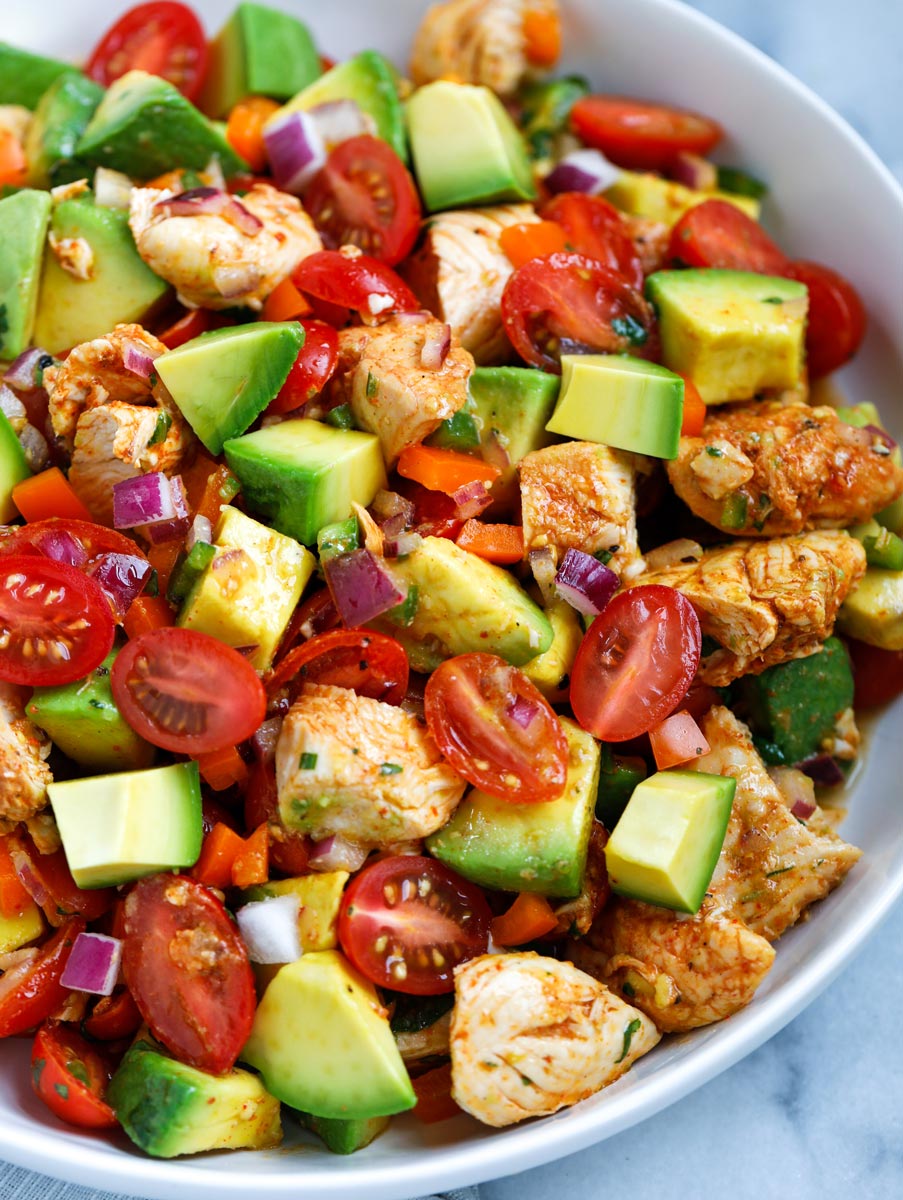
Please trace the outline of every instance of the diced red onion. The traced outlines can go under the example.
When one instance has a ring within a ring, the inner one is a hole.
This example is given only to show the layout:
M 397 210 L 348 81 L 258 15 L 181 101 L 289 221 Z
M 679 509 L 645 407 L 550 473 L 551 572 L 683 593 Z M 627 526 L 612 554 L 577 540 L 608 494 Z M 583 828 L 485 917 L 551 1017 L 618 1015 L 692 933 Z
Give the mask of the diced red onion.
M 348 840 L 340 835 L 333 835 L 314 844 L 309 857 L 309 865 L 311 869 L 320 872 L 343 870 L 353 872 L 359 869 L 367 858 L 368 852 L 366 848 Z
M 385 530 L 387 520 L 398 516 L 402 517 L 404 523 L 403 527 L 413 523 L 415 516 L 415 507 L 412 501 L 396 492 L 380 489 L 370 505 L 370 509 L 380 524 Z
M 393 516 L 388 517 L 382 520 L 378 523 L 384 537 L 391 538 L 395 537 L 406 530 L 408 523 L 403 513 L 399 512 Z
M 147 559 L 138 555 L 129 555 L 116 552 L 109 552 L 99 556 L 91 566 L 88 572 L 104 590 L 109 598 L 118 617 L 122 619 L 132 603 L 143 590 L 150 578 L 153 569 Z
M 538 705 L 533 701 L 518 695 L 507 705 L 506 714 L 522 729 L 527 730 L 540 710 Z
M 96 169 L 93 184 L 95 203 L 102 207 L 129 211 L 131 202 L 132 182 L 129 176 L 117 171 L 101 166 Z
M 441 368 L 445 361 L 451 346 L 451 328 L 449 324 L 443 324 L 426 337 L 421 352 L 420 360 L 423 367 L 429 370 L 437 370 Z
M 557 571 L 555 560 L 552 550 L 548 547 L 530 550 L 528 554 L 528 561 L 535 580 L 541 592 L 544 604 L 548 605 L 556 599 L 555 583 Z
M 114 528 L 119 529 L 134 528 L 187 515 L 186 511 L 177 509 L 177 494 L 171 485 L 169 478 L 162 472 L 150 472 L 131 479 L 121 481 L 113 485 Z
M 210 545 L 213 541 L 213 529 L 211 520 L 202 514 L 198 513 L 193 520 L 186 539 L 186 550 L 190 551 L 199 540 Z
M 292 194 L 299 195 L 325 163 L 327 154 L 325 142 L 317 122 L 309 112 L 294 111 L 286 113 L 266 126 L 263 134 L 267 155 L 277 187 Z
M 600 151 L 593 149 L 580 149 L 565 155 L 544 181 L 546 188 L 553 193 L 568 192 L 581 192 L 592 195 L 604 192 L 620 178 L 622 171 L 608 160 Z
M 679 151 L 670 166 L 671 177 L 676 181 L 695 190 L 710 191 L 717 189 L 717 169 L 714 164 L 702 157 L 687 151 Z
M 36 387 L 36 371 L 41 360 L 51 357 L 41 348 L 31 348 L 20 354 L 11 364 L 5 373 L 4 380 L 8 386 L 17 390 L 30 390 Z
M 813 815 L 817 806 L 812 801 L 803 799 L 798 799 L 793 805 L 790 810 L 792 815 L 800 820 L 806 820 Z
M 106 996 L 112 993 L 117 982 L 121 960 L 123 942 L 119 939 L 108 935 L 90 932 L 80 932 L 76 938 L 59 982 L 62 987 Z
M 897 448 L 898 444 L 896 440 L 885 430 L 878 426 L 871 424 L 867 424 L 863 428 L 868 432 L 881 441 L 881 442 L 888 450 L 892 452 Z
M 123 358 L 123 366 L 127 370 L 143 379 L 148 380 L 153 372 L 154 362 L 157 356 L 148 352 L 146 348 L 134 342 L 127 342 L 124 349 Z
M 616 573 L 589 554 L 571 547 L 566 553 L 559 566 L 555 579 L 555 587 L 559 595 L 584 615 L 595 616 L 603 610 L 617 590 L 620 581 Z
M 237 910 L 236 918 L 250 961 L 265 964 L 282 964 L 296 961 L 302 954 L 298 923 L 300 904 L 298 895 L 281 895 L 246 904 Z
M 189 519 L 187 515 L 140 527 L 140 531 L 152 545 L 158 545 L 180 540 L 185 537 L 189 529 Z
M 801 820 L 807 820 L 815 811 L 817 807 L 812 779 L 797 768 L 778 765 L 768 767 L 768 774 L 779 790 L 792 815 Z
M 87 561 L 88 555 L 82 543 L 66 530 L 60 526 L 51 526 L 41 532 L 36 541 L 36 545 L 41 554 L 56 561 L 78 568 L 82 567 Z
M 356 627 L 367 623 L 404 600 L 405 595 L 387 569 L 384 563 L 365 548 L 360 548 L 327 560 L 322 565 L 327 583 L 342 620 L 347 627 Z
M 410 554 L 420 546 L 423 540 L 421 535 L 414 531 L 402 531 L 392 538 L 388 538 L 384 543 L 384 553 L 387 558 L 399 557 Z
M 263 229 L 263 222 L 246 208 L 237 198 L 222 190 L 210 187 L 202 187 L 189 190 L 158 201 L 154 207 L 174 217 L 204 215 L 222 216 L 242 232 L 253 237 Z
M 350 99 L 340 99 L 315 106 L 306 111 L 314 123 L 327 150 L 331 151 L 336 145 L 351 138 L 364 134 L 372 134 L 376 132 L 375 123 L 370 115 L 364 112 L 356 102 Z
M 13 844 L 10 847 L 10 854 L 17 877 L 24 888 L 38 907 L 43 908 L 51 902 L 51 896 L 39 874 L 35 872 L 28 853 Z
M 459 488 L 452 494 L 456 507 L 455 517 L 464 520 L 477 517 L 491 505 L 492 498 L 482 481 L 474 481 Z
M 283 722 L 281 718 L 271 718 L 264 722 L 258 729 L 252 737 L 252 744 L 254 752 L 259 761 L 268 764 L 274 760 L 277 741 L 281 732 Z
M 822 786 L 835 786 L 844 782 L 844 775 L 834 758 L 828 754 L 817 754 L 797 764 L 797 768 L 812 779 L 815 784 Z

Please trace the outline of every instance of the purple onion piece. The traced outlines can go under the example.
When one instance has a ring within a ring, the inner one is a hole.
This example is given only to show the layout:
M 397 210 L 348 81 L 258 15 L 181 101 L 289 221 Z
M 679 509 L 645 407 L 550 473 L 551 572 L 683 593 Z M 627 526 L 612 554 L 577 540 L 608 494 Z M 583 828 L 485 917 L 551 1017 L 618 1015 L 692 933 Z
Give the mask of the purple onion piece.
M 507 704 L 506 710 L 507 716 L 522 729 L 527 730 L 540 710 L 538 705 L 533 701 L 519 695 Z
M 268 719 L 258 729 L 252 737 L 252 746 L 255 757 L 261 762 L 268 765 L 274 761 L 277 742 L 282 728 L 282 719 L 277 717 Z
M 381 489 L 376 495 L 369 509 L 380 523 L 385 519 L 401 515 L 404 519 L 406 525 L 412 524 L 415 516 L 415 506 L 409 499 L 396 492 Z
M 58 526 L 49 528 L 41 532 L 35 542 L 36 548 L 45 556 L 54 560 L 80 569 L 88 561 L 88 555 L 82 543 L 64 528 Z
M 177 512 L 169 478 L 161 472 L 152 472 L 130 479 L 121 481 L 113 485 L 114 528 L 119 529 L 133 528 L 161 521 L 167 521 L 182 514 Z
M 885 430 L 878 426 L 871 424 L 863 426 L 864 430 L 870 433 L 880 441 L 888 450 L 892 452 L 897 448 L 898 444 L 896 440 Z
M 223 190 L 209 187 L 203 187 L 186 191 L 169 198 L 158 201 L 154 208 L 165 212 L 170 216 L 218 215 L 228 220 L 244 233 L 254 237 L 263 227 L 263 222 L 246 208 L 240 201 Z
M 315 843 L 309 857 L 309 866 L 314 870 L 323 872 L 328 871 L 344 870 L 353 872 L 359 869 L 367 858 L 368 852 L 366 848 L 347 840 L 340 835 L 334 835 Z
M 429 370 L 439 370 L 444 363 L 450 349 L 451 341 L 451 327 L 446 323 L 437 328 L 434 333 L 428 334 L 421 350 L 420 362 L 423 367 Z
M 185 537 L 188 532 L 190 523 L 188 516 L 180 516 L 169 520 L 156 522 L 138 527 L 141 534 L 153 545 L 159 545 L 179 540 Z
M 423 540 L 421 535 L 415 531 L 402 531 L 396 537 L 387 539 L 384 544 L 384 553 L 386 558 L 398 557 L 410 554 L 420 546 Z
M 386 538 L 392 538 L 405 531 L 408 523 L 405 518 L 404 514 L 399 512 L 378 522 L 379 526 Z
M 456 506 L 455 518 L 465 520 L 477 517 L 491 505 L 492 497 L 482 481 L 473 481 L 457 489 L 452 495 Z
M 128 342 L 125 347 L 123 355 L 123 365 L 125 369 L 143 379 L 148 380 L 153 372 L 154 361 L 157 355 L 152 355 L 143 347 L 133 342 Z
M 484 442 L 482 448 L 482 453 L 484 461 L 504 472 L 511 466 L 510 456 L 500 440 L 497 431 L 491 430 Z
M 600 151 L 592 149 L 582 149 L 566 155 L 544 180 L 546 188 L 553 193 L 569 192 L 573 191 L 593 195 L 603 192 L 613 185 L 621 176 L 621 169 L 613 165 Z
M 844 775 L 835 759 L 829 754 L 816 754 L 797 764 L 797 768 L 812 779 L 815 784 L 822 786 L 835 786 L 844 782 Z
M 405 595 L 387 570 L 384 563 L 365 548 L 360 548 L 327 560 L 322 565 L 325 577 L 337 609 L 345 625 L 350 628 L 366 624 L 391 608 L 403 602 Z
M 582 614 L 590 616 L 596 616 L 603 610 L 617 590 L 620 581 L 616 573 L 589 554 L 573 548 L 567 551 L 559 566 L 555 579 L 555 586 L 557 593 Z
M 90 932 L 82 932 L 77 935 L 60 980 L 61 987 L 101 995 L 110 995 L 114 989 L 118 977 L 123 945 L 119 939 L 108 935 Z
M 124 616 L 131 604 L 143 590 L 153 572 L 149 562 L 142 556 L 109 552 L 98 557 L 88 572 L 104 590 L 120 618 Z
M 36 387 L 36 374 L 40 360 L 52 357 L 39 347 L 26 350 L 15 359 L 7 370 L 4 379 L 7 385 L 17 390 L 30 390 Z
M 711 191 L 717 189 L 717 169 L 714 164 L 702 157 L 687 151 L 680 151 L 675 157 L 670 166 L 670 175 L 676 181 L 694 190 Z
M 300 194 L 326 162 L 325 144 L 315 120 L 306 112 L 295 111 L 286 114 L 266 126 L 263 135 L 267 154 L 276 184 L 281 190 L 294 194 Z
M 813 815 L 817 806 L 811 801 L 804 799 L 797 799 L 790 810 L 792 815 L 799 820 L 806 820 Z

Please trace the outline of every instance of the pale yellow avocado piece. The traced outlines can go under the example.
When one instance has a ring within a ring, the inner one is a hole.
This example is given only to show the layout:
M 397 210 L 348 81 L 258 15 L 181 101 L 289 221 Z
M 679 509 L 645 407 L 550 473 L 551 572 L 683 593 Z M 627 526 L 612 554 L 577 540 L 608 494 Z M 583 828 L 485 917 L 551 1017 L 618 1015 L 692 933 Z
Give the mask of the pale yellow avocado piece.
M 671 226 L 689 209 L 710 199 L 718 199 L 731 203 L 754 220 L 758 220 L 761 207 L 757 199 L 716 190 L 710 191 L 700 191 L 649 173 L 638 173 L 624 170 L 618 180 L 605 192 L 605 198 L 624 212 L 661 222 Z
M 297 896 L 300 905 L 298 922 L 300 942 L 303 952 L 333 949 L 337 946 L 337 922 L 342 895 L 350 873 L 343 871 L 336 871 L 272 881 L 247 889 L 243 894 L 244 901 L 250 902 L 288 895 Z
M 903 650 L 903 571 L 892 571 L 870 566 L 860 583 L 840 608 L 837 619 L 837 631 L 883 649 L 893 651 Z
M 41 935 L 44 925 L 41 913 L 34 901 L 29 899 L 21 911 L 9 917 L 0 912 L 0 954 L 7 954 L 24 946 Z
M 563 599 L 555 599 L 545 607 L 545 613 L 552 627 L 553 635 L 552 643 L 546 651 L 525 663 L 521 669 L 550 703 L 562 703 L 567 697 L 568 678 L 584 632 L 576 610 Z
M 241 1058 L 259 1071 L 268 1091 L 291 1107 L 321 1117 L 357 1119 L 391 1115 L 412 1108 L 417 1100 L 375 987 L 359 973 L 337 949 L 309 953 L 282 967 L 268 986 L 258 1006 L 250 1036 Z
M 312 553 L 293 539 L 268 528 L 231 506 L 225 506 L 214 533 L 216 554 L 188 596 L 176 622 L 179 626 L 204 632 L 234 647 L 256 646 L 248 661 L 260 672 L 268 668 L 287 624 L 317 563 Z

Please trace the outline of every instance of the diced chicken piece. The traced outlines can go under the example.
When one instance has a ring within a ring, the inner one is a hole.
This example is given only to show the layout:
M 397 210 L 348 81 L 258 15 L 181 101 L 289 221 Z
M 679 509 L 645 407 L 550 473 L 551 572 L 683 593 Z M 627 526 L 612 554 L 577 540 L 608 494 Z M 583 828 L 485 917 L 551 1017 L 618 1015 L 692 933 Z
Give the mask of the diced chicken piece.
M 609 835 L 603 824 L 595 819 L 592 823 L 583 885 L 577 897 L 557 903 L 553 909 L 557 922 L 556 927 L 550 931 L 551 936 L 581 936 L 587 933 L 611 894 L 605 857 L 605 848 Z
M 453 336 L 443 363 L 437 368 L 423 366 L 423 350 L 448 335 L 445 324 L 431 318 L 411 323 L 395 316 L 378 325 L 365 325 L 339 331 L 339 366 L 332 383 L 332 397 L 350 405 L 356 421 L 361 428 L 377 435 L 388 467 L 393 467 L 404 447 L 420 442 L 465 405 L 467 397 L 467 382 L 474 368 L 473 358 Z
M 80 281 L 88 281 L 94 277 L 94 253 L 91 244 L 84 238 L 60 238 L 51 230 L 48 236 L 48 244 L 61 269 Z
M 167 203 L 174 193 L 151 188 L 133 188 L 129 222 L 139 253 L 152 270 L 172 284 L 186 304 L 216 309 L 243 305 L 259 311 L 266 297 L 291 274 L 303 259 L 322 248 L 321 238 L 296 197 L 259 182 L 238 200 L 218 212 L 201 212 L 189 215 L 172 215 Z M 262 224 L 255 228 L 254 217 Z
M 522 519 L 526 551 L 552 545 L 562 552 L 569 548 L 576 548 L 590 554 L 605 550 L 612 554 L 610 565 L 616 571 L 622 570 L 638 558 L 635 506 L 635 478 L 638 460 L 637 456 L 590 442 L 567 442 L 529 453 L 519 464 Z
M 484 955 L 455 969 L 456 998 L 451 1031 L 452 1096 L 463 1109 L 485 1123 L 499 1128 L 530 1117 L 550 1114 L 590 1096 L 620 1077 L 635 1061 L 659 1041 L 659 1032 L 645 1015 L 616 997 L 604 986 L 569 963 L 528 953 Z
M 427 836 L 443 826 L 461 800 L 466 782 L 444 761 L 424 725 L 402 709 L 334 686 L 307 685 L 285 718 L 276 748 L 276 772 L 281 816 L 286 825 L 322 840 L 336 833 L 367 847 L 382 847 Z
M 0 682 L 0 820 L 15 823 L 32 817 L 44 807 L 47 801 L 47 786 L 52 780 L 51 772 L 45 761 L 50 751 L 50 741 L 25 715 L 25 692 L 11 684 Z M 0 640 L 5 636 L 0 631 Z
M 903 468 L 894 461 L 885 442 L 871 430 L 852 427 L 841 420 L 831 407 L 772 401 L 710 410 L 700 437 L 682 437 L 678 457 L 666 465 L 674 490 L 697 516 L 724 530 L 752 537 L 791 534 L 814 528 L 839 528 L 865 521 L 903 492 Z M 731 473 L 730 463 L 742 463 L 743 471 Z M 730 497 L 729 522 L 725 523 L 725 500 Z M 739 529 L 737 523 L 745 508 L 745 519 Z
M 838 608 L 865 572 L 865 553 L 862 544 L 845 532 L 828 530 L 763 541 L 741 540 L 726 546 L 706 549 L 697 561 L 682 563 L 631 578 L 629 586 L 656 584 L 677 588 L 694 604 L 704 633 L 719 643 L 719 648 L 702 659 L 699 672 L 701 680 L 714 686 L 724 686 L 744 673 L 759 673 L 769 666 L 816 652 L 832 631 Z
M 511 346 L 502 323 L 500 305 L 503 290 L 514 268 L 498 242 L 502 230 L 509 225 L 537 223 L 539 219 L 533 207 L 525 204 L 511 204 L 472 210 L 458 210 L 439 213 L 428 221 L 420 244 L 405 266 L 404 275 L 426 308 L 451 325 L 452 332 L 480 365 L 508 362 L 512 356 Z
M 622 219 L 640 257 L 644 275 L 648 275 L 665 268 L 669 265 L 669 248 L 671 229 L 669 225 L 646 217 L 622 213 Z
M 511 95 L 530 72 L 525 31 L 525 20 L 529 12 L 557 13 L 557 0 L 448 0 L 429 8 L 416 34 L 409 69 L 413 83 L 420 86 L 436 79 L 449 79 L 459 82 L 485 85 L 501 95 Z

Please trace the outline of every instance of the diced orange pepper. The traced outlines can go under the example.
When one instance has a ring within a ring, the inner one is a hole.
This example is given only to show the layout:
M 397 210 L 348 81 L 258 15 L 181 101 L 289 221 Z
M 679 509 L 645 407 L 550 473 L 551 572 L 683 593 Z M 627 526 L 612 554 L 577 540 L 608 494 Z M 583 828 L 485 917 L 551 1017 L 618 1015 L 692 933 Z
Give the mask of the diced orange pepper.
M 527 59 L 534 67 L 551 67 L 557 62 L 561 52 L 562 35 L 560 18 L 556 10 L 550 6 L 544 7 L 530 8 L 525 14 L 522 27 L 525 43 L 525 54 Z
M 502 470 L 478 458 L 450 450 L 416 444 L 405 448 L 400 455 L 396 469 L 401 476 L 411 479 L 430 490 L 439 491 L 451 495 L 462 486 L 479 481 L 489 487 L 500 475 Z
M 244 888 L 267 882 L 269 872 L 269 831 L 267 822 L 263 822 L 245 841 L 242 851 L 236 856 L 232 866 L 232 883 L 235 887 Z
M 152 567 L 157 573 L 158 584 L 160 592 L 164 595 L 169 585 L 170 579 L 182 548 L 182 544 L 179 540 L 150 546 L 147 552 L 148 559 Z
M 507 911 L 493 919 L 491 926 L 492 939 L 499 945 L 508 946 L 520 945 L 534 940 L 551 931 L 557 925 L 557 919 L 548 901 L 544 896 L 532 893 L 520 893 Z
M 228 747 L 224 749 L 197 756 L 197 761 L 201 775 L 206 783 L 215 791 L 222 791 L 235 784 L 243 785 L 248 780 L 248 768 L 235 747 Z
M 199 859 L 191 870 L 191 875 L 205 885 L 223 890 L 231 886 L 233 867 L 238 855 L 245 850 L 245 842 L 240 836 L 222 822 L 217 822 L 204 839 Z
M 153 596 L 141 595 L 134 600 L 124 617 L 123 626 L 128 638 L 133 639 L 153 630 L 174 625 L 174 613 L 163 596 Z
M 21 482 L 12 489 L 12 500 L 26 521 L 38 521 L 53 517 L 79 520 L 94 521 L 92 515 L 58 467 L 52 467 Z
M 662 770 L 692 761 L 709 752 L 710 746 L 696 722 L 689 712 L 683 711 L 672 714 L 649 732 L 649 737 L 657 768 Z
M 263 133 L 264 126 L 269 119 L 278 109 L 279 105 L 267 97 L 256 95 L 251 95 L 238 102 L 232 109 L 227 119 L 226 138 L 232 147 L 249 165 L 252 171 L 258 173 L 266 170 L 268 159 Z
M 533 259 L 565 251 L 568 246 L 568 236 L 563 227 L 554 221 L 542 220 L 538 222 L 509 225 L 504 228 L 499 237 L 500 247 L 516 269 Z
M 523 532 L 522 526 L 483 523 L 475 519 L 471 519 L 465 522 L 456 540 L 457 545 L 491 562 L 499 564 L 513 564 L 522 560 L 525 552 Z
M 31 896 L 20 880 L 12 860 L 6 838 L 0 838 L 0 913 L 4 917 L 11 918 L 22 914 L 31 902 Z
M 262 316 L 265 321 L 279 322 L 294 320 L 298 318 L 310 316 L 314 310 L 290 278 L 286 278 L 271 292 L 264 303 Z
M 240 486 L 236 477 L 225 465 L 218 465 L 208 477 L 194 514 L 206 517 L 215 528 L 222 510 L 237 494 Z
M 459 1114 L 461 1110 L 451 1095 L 451 1064 L 444 1064 L 412 1079 L 412 1086 L 418 1101 L 413 1110 L 414 1116 L 424 1123 L 430 1124 L 448 1119 Z
M 684 394 L 683 416 L 681 430 L 681 436 L 692 437 L 701 436 L 705 420 L 707 407 L 694 383 L 687 375 L 682 376 L 685 384 Z
M 23 145 L 15 135 L 9 130 L 0 130 L 0 185 L 18 186 L 24 184 L 27 174 L 27 161 Z

